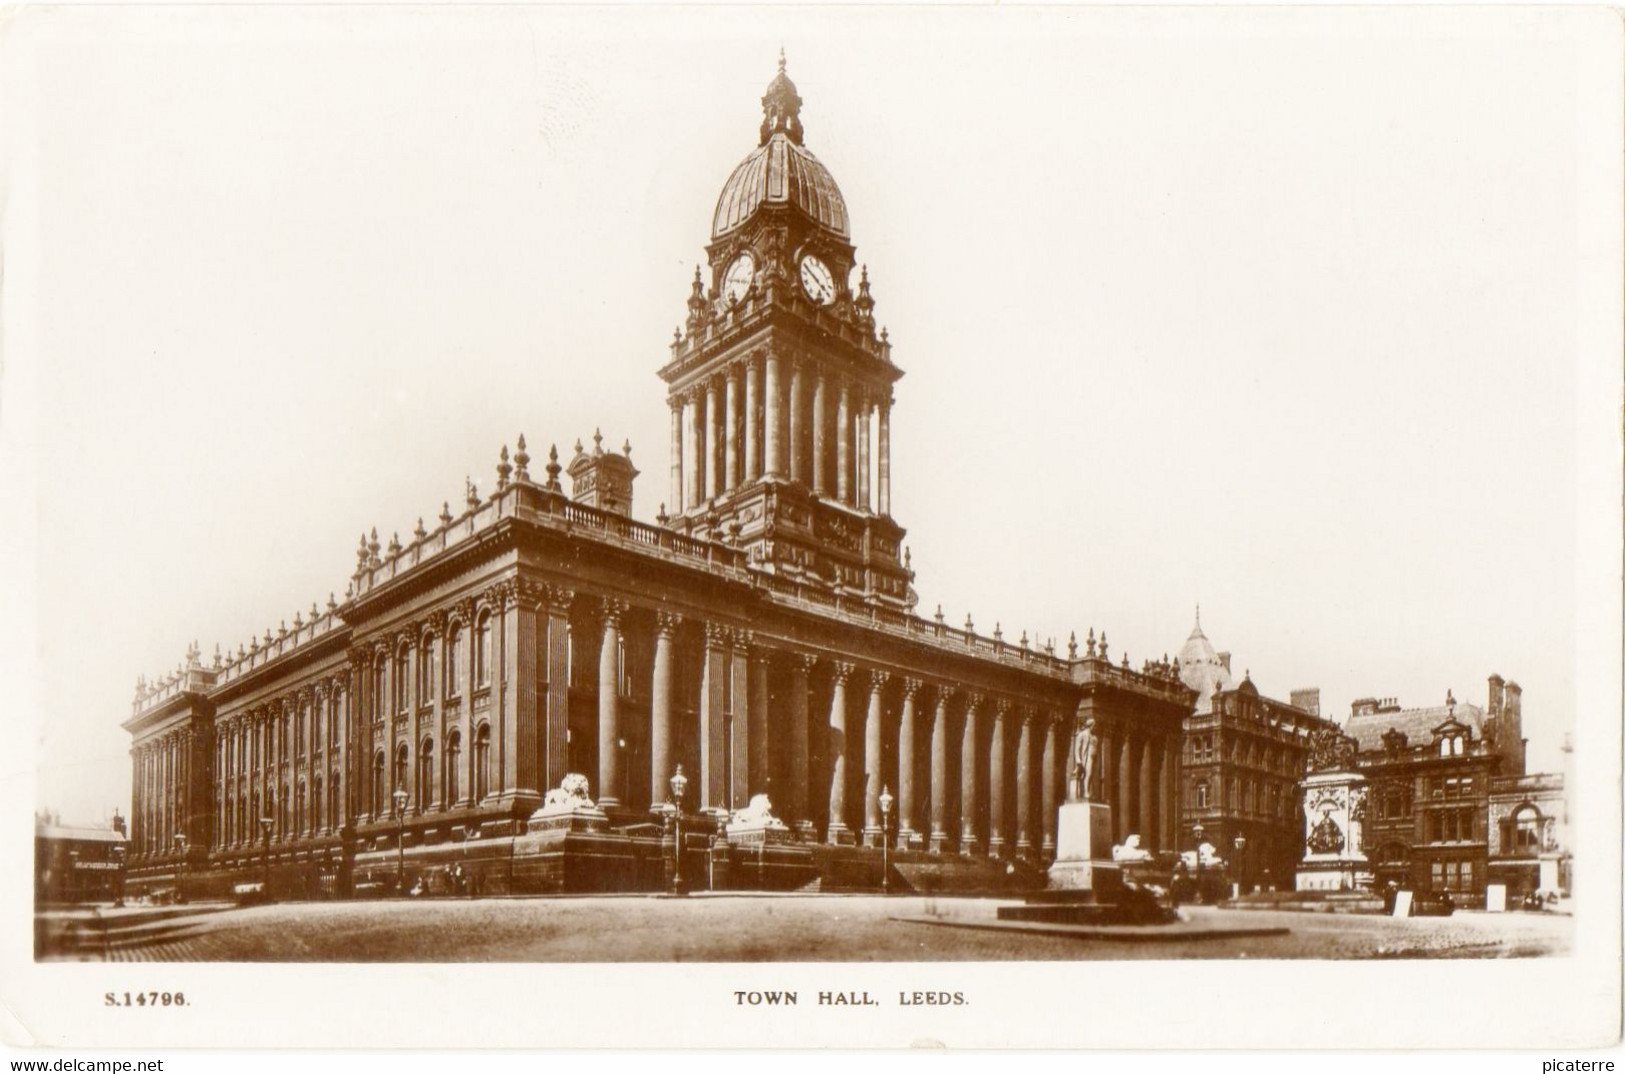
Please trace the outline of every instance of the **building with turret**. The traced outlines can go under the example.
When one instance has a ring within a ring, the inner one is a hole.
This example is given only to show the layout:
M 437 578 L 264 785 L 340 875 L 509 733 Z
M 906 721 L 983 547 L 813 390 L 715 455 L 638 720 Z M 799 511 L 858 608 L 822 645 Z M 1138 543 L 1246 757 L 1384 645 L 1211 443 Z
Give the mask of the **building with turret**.
M 758 141 L 725 181 L 682 323 L 659 370 L 671 409 L 670 485 L 654 526 L 634 520 L 631 445 L 607 451 L 599 435 L 562 464 L 554 450 L 536 471 L 524 438 L 502 448 L 493 483 L 386 546 L 369 530 L 343 591 L 207 664 L 196 644 L 173 674 L 140 683 L 126 727 L 132 737 L 131 889 L 183 884 L 202 892 L 261 882 L 288 893 L 365 893 L 466 882 L 482 891 L 651 890 L 674 883 L 728 887 L 878 887 L 884 842 L 897 884 L 938 890 L 1039 882 L 1053 849 L 1069 743 L 1081 719 L 1094 719 L 1118 840 L 1134 832 L 1148 849 L 1173 849 L 1179 840 L 1180 741 L 1194 695 L 1167 663 L 1133 670 L 1090 631 L 1082 648 L 919 615 L 904 527 L 891 514 L 890 415 L 900 377 L 839 187 L 806 145 L 799 97 L 782 62 L 765 95 Z

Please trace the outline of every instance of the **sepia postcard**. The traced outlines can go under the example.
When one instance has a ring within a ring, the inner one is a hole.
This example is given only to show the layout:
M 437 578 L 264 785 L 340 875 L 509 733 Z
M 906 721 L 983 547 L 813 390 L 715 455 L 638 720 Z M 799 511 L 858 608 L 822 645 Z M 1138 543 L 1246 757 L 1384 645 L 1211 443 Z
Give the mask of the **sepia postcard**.
M 896 7 L 140 6 L 14 8 L 0 27 L 5 257 L 0 452 L 12 517 L 5 535 L 8 711 L 3 1036 L 12 1049 L 324 1048 L 1599 1049 L 1621 1037 L 1621 21 L 1605 9 Z

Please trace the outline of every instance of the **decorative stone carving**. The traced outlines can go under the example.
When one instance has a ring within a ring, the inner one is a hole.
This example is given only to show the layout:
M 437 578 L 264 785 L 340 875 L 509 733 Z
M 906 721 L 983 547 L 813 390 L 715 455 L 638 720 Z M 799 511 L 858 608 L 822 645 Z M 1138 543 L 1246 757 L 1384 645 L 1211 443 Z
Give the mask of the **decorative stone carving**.
M 1093 717 L 1087 717 L 1074 737 L 1071 753 L 1071 783 L 1069 787 L 1069 801 L 1094 801 L 1095 797 L 1101 747 L 1099 738 L 1094 729 L 1095 721 Z
M 597 809 L 590 796 L 590 784 L 587 776 L 579 773 L 569 773 L 564 776 L 559 787 L 552 789 L 547 792 L 541 812 L 545 814 L 564 813 Z
M 1112 861 L 1119 863 L 1128 863 L 1149 861 L 1153 858 L 1151 853 L 1141 847 L 1141 837 L 1137 834 L 1131 834 L 1125 837 L 1124 843 L 1112 846 Z M 1211 844 L 1207 847 L 1211 851 Z
M 1352 766 L 1357 748 L 1357 742 L 1351 737 L 1336 729 L 1327 729 L 1311 734 L 1308 768 L 1311 772 L 1346 770 Z
M 1336 854 L 1342 851 L 1346 842 L 1342 830 L 1328 813 L 1313 827 L 1307 841 L 1309 852 L 1316 854 Z

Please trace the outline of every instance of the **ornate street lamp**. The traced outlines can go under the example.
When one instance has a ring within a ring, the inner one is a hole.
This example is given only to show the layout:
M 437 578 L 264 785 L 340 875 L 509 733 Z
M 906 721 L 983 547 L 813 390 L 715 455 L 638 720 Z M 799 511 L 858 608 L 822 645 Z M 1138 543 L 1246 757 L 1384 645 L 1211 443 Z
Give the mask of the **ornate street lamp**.
M 884 785 L 878 801 L 881 812 L 882 881 L 882 889 L 883 895 L 889 895 L 889 815 L 894 800 L 887 786 Z
M 397 894 L 404 894 L 404 823 L 408 794 L 404 788 L 397 788 L 393 793 L 392 797 L 398 822 L 397 841 L 398 861 Z
M 681 874 L 682 856 L 682 841 L 681 822 L 684 799 L 686 795 L 688 780 L 683 771 L 682 765 L 678 764 L 670 780 L 670 787 L 673 805 L 671 814 L 674 826 L 674 865 L 669 894 L 676 895 L 684 894 Z
M 178 858 L 176 871 L 177 901 L 184 904 L 187 900 L 184 885 L 184 881 L 186 865 L 187 839 L 184 833 L 176 833 L 174 837 Z
M 1236 853 L 1236 864 L 1238 885 L 1245 884 L 1244 873 L 1244 851 L 1246 844 L 1246 839 L 1244 835 L 1238 834 L 1234 839 L 1233 843 Z
M 1202 879 L 1202 871 L 1203 867 L 1201 847 L 1205 829 L 1201 822 L 1193 825 L 1193 835 L 1195 840 L 1196 872 L 1196 903 L 1205 903 Z
M 263 865 L 264 873 L 262 894 L 267 901 L 270 897 L 270 840 L 273 823 L 273 818 L 269 816 L 263 816 L 258 820 L 262 831 L 263 847 Z

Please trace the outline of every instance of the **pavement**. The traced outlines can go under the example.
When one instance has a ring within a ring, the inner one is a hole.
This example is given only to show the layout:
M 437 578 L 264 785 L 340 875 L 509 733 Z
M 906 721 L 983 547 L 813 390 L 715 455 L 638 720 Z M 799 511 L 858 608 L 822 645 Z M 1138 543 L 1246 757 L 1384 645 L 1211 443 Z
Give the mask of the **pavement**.
M 909 896 L 713 895 L 678 898 L 634 895 L 566 898 L 484 898 L 288 903 L 176 916 L 153 942 L 69 957 L 118 960 L 272 962 L 533 962 L 950 961 L 1217 958 L 1499 958 L 1566 954 L 1573 944 L 1573 918 L 1546 914 L 1460 914 L 1447 918 L 1412 918 L 1183 907 L 1183 920 L 1148 942 L 1134 930 L 1001 928 L 992 923 L 999 900 Z

